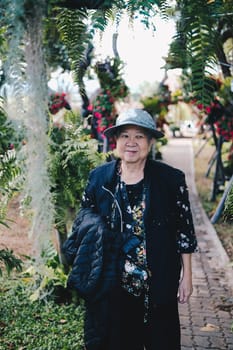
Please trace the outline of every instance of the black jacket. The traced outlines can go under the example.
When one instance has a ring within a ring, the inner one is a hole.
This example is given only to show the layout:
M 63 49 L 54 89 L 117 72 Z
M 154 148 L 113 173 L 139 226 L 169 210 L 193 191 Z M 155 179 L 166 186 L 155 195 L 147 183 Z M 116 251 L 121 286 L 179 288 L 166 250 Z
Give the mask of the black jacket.
M 94 303 L 103 297 L 116 286 L 119 279 L 119 261 L 121 240 L 121 236 L 112 231 L 109 230 L 99 215 L 94 213 L 89 207 L 81 209 L 74 222 L 71 235 L 65 242 L 62 248 L 64 254 L 67 262 L 72 268 L 68 278 L 67 286 L 72 289 L 75 289 L 84 300 Z
M 146 234 L 146 245 L 148 266 L 152 273 L 150 292 L 153 302 L 160 304 L 167 303 L 177 298 L 177 292 L 180 278 L 181 260 L 181 253 L 191 253 L 195 251 L 197 243 L 196 241 L 186 183 L 184 173 L 177 169 L 158 161 L 148 160 L 145 167 L 144 180 L 146 188 L 146 207 L 144 217 L 144 222 Z M 111 228 L 111 212 L 114 199 L 114 195 L 117 179 L 117 171 L 118 161 L 112 161 L 94 169 L 90 174 L 83 201 L 83 206 L 91 208 L 100 215 L 109 228 Z M 119 215 L 119 222 L 122 216 L 122 212 Z M 120 222 L 119 228 L 123 226 Z M 119 213 L 121 209 L 119 203 Z
M 87 350 L 93 350 L 101 349 L 101 345 L 106 335 L 109 314 L 108 313 L 108 301 L 106 295 L 119 285 L 119 278 L 121 266 L 121 256 L 122 236 L 112 230 L 108 230 L 101 217 L 93 212 L 92 208 L 82 208 L 78 214 L 73 224 L 71 236 L 64 243 L 62 249 L 67 262 L 72 268 L 68 278 L 67 287 L 76 290 L 79 296 L 85 300 L 86 307 L 84 339 Z
M 112 288 L 118 284 L 121 259 L 119 252 L 124 240 L 121 204 L 117 203 L 119 212 L 117 228 L 112 226 L 112 211 L 113 203 L 116 199 L 114 195 L 117 182 L 117 173 L 118 161 L 112 161 L 94 169 L 90 174 L 84 195 L 81 210 L 73 226 L 73 237 L 75 241 L 75 245 L 66 242 L 63 249 L 68 261 L 74 264 L 69 279 L 69 285 L 77 289 L 86 301 L 86 314 L 84 335 L 86 348 L 90 350 L 100 349 L 102 341 L 106 334 L 108 314 L 108 300 L 104 297 Z M 181 253 L 192 253 L 196 248 L 196 241 L 184 174 L 179 170 L 160 162 L 148 160 L 145 167 L 144 179 L 146 195 L 146 207 L 144 215 L 144 221 L 146 236 L 147 264 L 152 273 L 149 292 L 153 302 L 157 304 L 168 304 L 177 298 L 177 294 L 180 276 L 181 264 Z M 74 250 L 70 249 L 69 245 L 76 246 Z

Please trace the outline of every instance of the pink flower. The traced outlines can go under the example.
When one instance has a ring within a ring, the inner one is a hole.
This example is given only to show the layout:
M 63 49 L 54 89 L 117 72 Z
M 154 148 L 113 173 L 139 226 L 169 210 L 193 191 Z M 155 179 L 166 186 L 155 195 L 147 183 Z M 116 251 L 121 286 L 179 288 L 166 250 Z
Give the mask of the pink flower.
M 94 112 L 95 117 L 98 119 L 100 119 L 102 117 L 101 113 L 97 112 Z

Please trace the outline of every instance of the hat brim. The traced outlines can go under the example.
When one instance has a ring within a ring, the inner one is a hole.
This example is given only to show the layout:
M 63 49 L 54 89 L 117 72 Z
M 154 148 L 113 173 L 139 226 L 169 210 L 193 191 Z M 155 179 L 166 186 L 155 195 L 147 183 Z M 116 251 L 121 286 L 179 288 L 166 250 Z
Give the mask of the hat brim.
M 161 138 L 165 136 L 161 131 L 157 130 L 158 129 L 153 130 L 149 128 L 144 127 L 146 126 L 141 126 L 135 123 L 127 123 L 116 126 L 113 126 L 108 128 L 103 131 L 105 132 L 103 132 L 106 137 L 112 137 L 116 135 L 117 130 L 123 126 L 128 125 L 135 125 L 140 127 L 144 129 L 155 138 L 157 139 Z

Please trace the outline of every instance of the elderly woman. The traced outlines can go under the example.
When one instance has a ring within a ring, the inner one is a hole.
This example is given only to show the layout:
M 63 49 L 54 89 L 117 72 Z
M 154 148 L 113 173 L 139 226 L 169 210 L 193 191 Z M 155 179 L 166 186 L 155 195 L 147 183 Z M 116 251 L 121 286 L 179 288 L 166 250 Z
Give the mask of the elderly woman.
M 82 202 L 82 210 L 90 210 L 77 219 L 72 231 L 77 240 L 81 230 L 82 238 L 89 237 L 84 244 L 83 257 L 76 251 L 82 267 L 76 262 L 76 272 L 89 270 L 86 276 L 88 285 L 93 284 L 83 296 L 86 301 L 86 315 L 84 332 L 86 349 L 105 350 L 180 350 L 180 329 L 178 309 L 178 302 L 186 303 L 192 293 L 191 253 L 195 251 L 197 246 L 184 174 L 179 170 L 160 162 L 151 160 L 149 156 L 154 140 L 164 135 L 156 129 L 153 118 L 145 111 L 140 109 L 130 109 L 120 114 L 114 126 L 105 130 L 106 137 L 116 137 L 116 149 L 117 159 L 109 162 L 91 171 Z M 74 274 L 70 278 L 70 286 L 79 290 L 79 280 Z M 87 228 L 87 222 L 91 228 L 84 232 L 80 226 Z M 77 249 L 80 253 L 80 245 L 76 245 Z M 89 267 L 85 264 L 87 258 Z

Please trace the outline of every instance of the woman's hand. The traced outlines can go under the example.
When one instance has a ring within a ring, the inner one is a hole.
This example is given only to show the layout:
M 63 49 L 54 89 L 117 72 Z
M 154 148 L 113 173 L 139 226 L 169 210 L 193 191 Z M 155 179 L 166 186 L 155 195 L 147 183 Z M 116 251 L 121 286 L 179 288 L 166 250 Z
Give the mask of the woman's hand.
M 192 277 L 191 258 L 191 254 L 182 254 L 183 268 L 183 272 L 182 279 L 181 279 L 179 287 L 178 300 L 181 304 L 188 302 L 193 290 L 192 283 Z
M 191 295 L 193 290 L 192 283 L 192 279 L 188 276 L 183 276 L 181 281 L 179 287 L 178 301 L 182 304 L 188 302 L 189 299 Z

